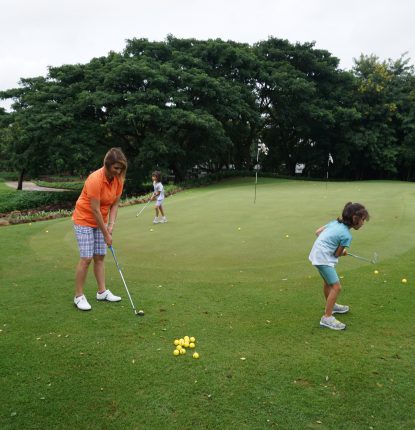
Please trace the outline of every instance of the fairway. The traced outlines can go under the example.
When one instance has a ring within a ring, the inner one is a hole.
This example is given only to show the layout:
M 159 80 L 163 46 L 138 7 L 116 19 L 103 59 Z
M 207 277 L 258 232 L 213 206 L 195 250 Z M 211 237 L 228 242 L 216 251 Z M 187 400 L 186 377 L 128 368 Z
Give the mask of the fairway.
M 107 287 L 124 299 L 118 304 L 95 302 L 95 280 L 90 269 L 85 291 L 93 310 L 85 314 L 73 308 L 74 272 L 79 256 L 70 218 L 1 228 L 0 399 L 0 429 L 259 429 L 415 429 L 413 298 L 415 289 L 415 227 L 415 187 L 410 183 L 386 181 L 336 182 L 290 181 L 260 178 L 255 205 L 253 179 L 237 179 L 176 194 L 164 201 L 168 224 L 152 225 L 153 209 L 149 207 L 137 218 L 141 205 L 120 208 L 112 242 L 137 309 L 144 309 L 146 317 L 135 317 L 110 252 L 106 258 Z M 324 309 L 322 282 L 308 260 L 316 228 L 337 217 L 348 200 L 365 204 L 372 218 L 360 231 L 354 231 L 351 252 L 370 258 L 376 251 L 381 261 L 376 266 L 348 257 L 341 258 L 337 268 L 344 288 L 338 302 L 349 305 L 352 311 L 337 318 L 348 325 L 344 333 L 319 328 L 319 321 Z M 199 361 L 189 355 L 173 357 L 173 339 L 187 335 L 196 337 Z

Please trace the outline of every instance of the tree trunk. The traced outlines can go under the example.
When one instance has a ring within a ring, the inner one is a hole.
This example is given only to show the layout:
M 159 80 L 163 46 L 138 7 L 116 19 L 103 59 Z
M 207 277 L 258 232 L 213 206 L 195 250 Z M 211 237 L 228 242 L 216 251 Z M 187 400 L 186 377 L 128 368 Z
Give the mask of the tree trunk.
M 174 181 L 176 184 L 181 182 L 185 180 L 186 174 L 182 167 L 178 162 L 174 162 L 171 168 L 175 177 L 175 181 Z
M 17 190 L 22 190 L 23 184 L 23 180 L 25 172 L 25 169 L 23 168 L 20 173 L 19 177 L 18 182 Z

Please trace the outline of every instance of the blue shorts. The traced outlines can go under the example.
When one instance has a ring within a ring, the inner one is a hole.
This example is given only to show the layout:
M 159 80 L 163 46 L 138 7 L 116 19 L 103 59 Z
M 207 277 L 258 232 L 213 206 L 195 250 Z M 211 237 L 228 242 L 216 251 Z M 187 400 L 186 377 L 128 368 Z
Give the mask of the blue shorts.
M 74 224 L 74 228 L 77 240 L 81 258 L 91 258 L 95 255 L 106 255 L 107 250 L 107 246 L 102 231 L 98 227 L 94 228 L 95 227 L 82 226 Z
M 329 285 L 332 285 L 340 282 L 335 268 L 331 266 L 325 265 L 316 265 L 315 267 L 319 272 L 324 281 Z

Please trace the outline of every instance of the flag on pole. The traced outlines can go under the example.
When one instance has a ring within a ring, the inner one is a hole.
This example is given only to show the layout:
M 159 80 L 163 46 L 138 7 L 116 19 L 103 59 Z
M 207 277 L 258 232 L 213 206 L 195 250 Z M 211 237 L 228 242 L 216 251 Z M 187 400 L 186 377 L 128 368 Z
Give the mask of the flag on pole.
M 256 172 L 255 175 L 255 182 L 254 199 L 254 203 L 256 203 L 256 190 L 258 179 L 258 170 L 260 169 L 259 158 L 260 153 L 263 153 L 265 156 L 268 155 L 269 148 L 263 143 L 259 140 L 258 143 L 257 147 L 258 147 L 257 151 L 257 155 L 256 159 L 257 163 L 254 168 Z
M 266 155 L 268 154 L 269 148 L 263 143 L 259 143 L 258 146 L 258 151 L 257 156 L 258 156 L 260 152 L 261 152 Z
M 332 156 L 330 152 L 328 155 L 327 169 L 326 174 L 326 191 L 327 189 L 327 184 L 329 176 L 329 168 L 330 164 L 334 164 L 334 161 Z

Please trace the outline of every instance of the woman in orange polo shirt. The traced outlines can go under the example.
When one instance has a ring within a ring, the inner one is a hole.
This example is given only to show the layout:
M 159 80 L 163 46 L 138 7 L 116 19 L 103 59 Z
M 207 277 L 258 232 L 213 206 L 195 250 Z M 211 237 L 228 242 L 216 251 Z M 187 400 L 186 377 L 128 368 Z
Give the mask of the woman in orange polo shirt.
M 90 263 L 94 261 L 94 274 L 97 282 L 98 290 L 96 296 L 97 300 L 102 301 L 118 302 L 122 298 L 112 294 L 110 290 L 106 289 L 104 260 L 108 246 L 112 245 L 112 234 L 117 215 L 118 207 L 123 188 L 127 167 L 126 157 L 120 148 L 111 148 L 106 154 L 103 167 L 90 174 L 85 182 L 83 189 L 77 201 L 73 215 L 74 227 L 80 253 L 80 259 L 76 271 L 76 285 L 74 303 L 77 308 L 84 311 L 92 309 L 84 294 L 84 287 Z

